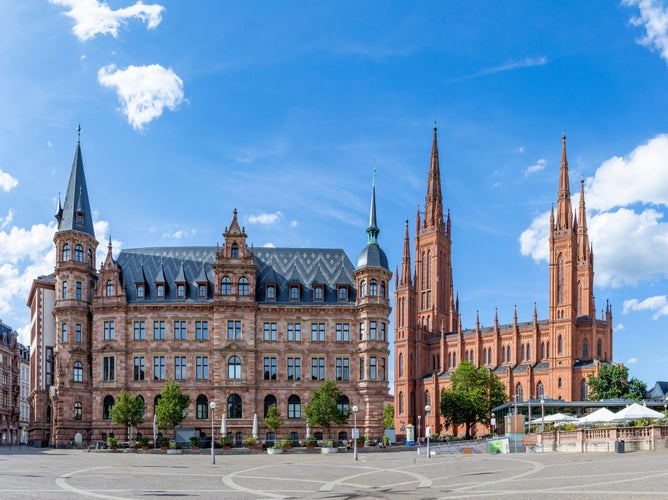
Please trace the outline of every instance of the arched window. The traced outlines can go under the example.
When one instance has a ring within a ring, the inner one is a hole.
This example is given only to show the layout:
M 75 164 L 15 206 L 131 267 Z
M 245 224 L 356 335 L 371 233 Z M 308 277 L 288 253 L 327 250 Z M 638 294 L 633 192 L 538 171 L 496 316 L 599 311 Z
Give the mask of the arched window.
M 87 252 L 88 264 L 91 266 L 93 266 L 93 257 L 91 249 L 88 249 Z
M 502 353 L 502 363 L 505 363 L 506 361 L 506 350 L 504 346 L 503 345 L 501 349 Z
M 238 258 L 239 256 L 239 248 L 237 244 L 235 242 L 231 247 L 231 258 Z
M 228 362 L 228 379 L 241 379 L 241 359 L 237 356 L 231 356 Z
M 237 394 L 233 394 L 229 396 L 227 403 L 227 417 L 233 419 L 242 418 L 242 401 L 241 397 Z
M 564 304 L 564 299 L 565 291 L 564 293 L 565 282 L 565 278 L 564 259 L 563 254 L 559 254 L 557 262 L 557 304 Z
M 338 439 L 339 443 L 345 443 L 348 439 L 348 435 L 346 431 L 340 431 L 338 434 Z
M 80 361 L 76 361 L 74 364 L 73 369 L 73 381 L 76 382 L 82 382 L 83 380 L 83 365 Z
M 399 405 L 398 411 L 399 409 L 399 415 L 403 415 L 404 413 L 404 397 L 402 391 L 401 393 L 400 391 L 398 401 L 399 401 Z
M 422 272 L 421 281 L 422 279 L 421 287 L 423 290 L 427 288 L 427 261 L 426 252 L 422 252 Z
M 515 392 L 516 396 L 516 400 L 517 402 L 521 402 L 524 401 L 523 391 L 523 387 L 521 383 L 519 383 L 516 386 L 516 390 Z
M 562 379 L 563 378 L 559 377 L 557 382 L 557 386 L 560 390 L 561 389 L 563 384 Z
M 587 339 L 585 339 L 583 340 L 582 349 L 582 356 L 584 360 L 589 359 L 589 343 Z
M 600 339 L 597 342 L 597 358 L 601 359 L 602 347 L 602 343 Z
M 154 410 L 153 412 L 154 416 L 156 414 L 156 410 L 158 403 L 161 398 L 161 396 L 159 393 L 154 399 Z
M 360 298 L 365 297 L 366 295 L 366 282 L 364 279 L 360 284 Z
M 343 413 L 347 415 L 350 413 L 350 408 L 349 399 L 346 395 L 341 395 L 337 402 L 337 409 Z
M 448 367 L 451 368 L 453 367 L 452 358 L 452 354 L 450 351 L 448 354 Z
M 512 363 L 511 348 L 510 346 L 509 346 L 507 346 L 507 359 L 506 361 L 510 363 L 511 361 Z
M 546 355 L 546 347 L 544 342 L 541 342 L 541 359 L 545 359 Z
M 558 337 L 558 354 L 562 354 L 563 352 L 563 340 L 561 335 L 559 336 Z
M 425 405 L 431 405 L 430 391 L 429 393 L 428 389 L 426 392 L 425 390 Z
M 488 350 L 488 362 L 490 365 L 493 364 L 492 350 L 490 347 Z
M 73 419 L 76 420 L 82 420 L 82 403 L 80 402 L 75 402 L 74 405 Z
M 384 281 L 381 281 L 380 284 L 380 296 L 384 298 L 386 295 L 386 285 Z
M 238 285 L 238 295 L 242 296 L 246 296 L 249 295 L 249 282 L 247 278 L 242 276 L 239 280 Z
M 273 405 L 277 407 L 277 400 L 275 396 L 270 394 L 271 395 L 267 395 L 264 399 L 264 418 L 266 418 L 268 414 L 269 407 Z
M 63 246 L 62 253 L 62 259 L 63 261 L 67 261 L 70 260 L 70 245 L 67 243 L 66 242 Z
M 583 310 L 584 310 L 582 302 L 582 287 L 581 282 L 577 282 L 577 315 L 579 316 L 583 314 Z
M 291 395 L 288 399 L 288 419 L 296 419 L 301 418 L 301 402 L 299 396 L 295 395 Z
M 199 395 L 196 400 L 196 419 L 208 419 L 208 398 L 204 395 Z
M 103 405 L 103 419 L 106 420 L 110 420 L 111 418 L 111 410 L 114 406 L 115 402 L 114 398 L 110 395 L 108 395 L 104 398 Z
M 226 276 L 222 278 L 221 283 L 221 294 L 224 295 L 231 295 L 231 281 L 230 277 Z
M 539 381 L 536 386 L 536 397 L 539 399 L 543 399 L 544 397 L 544 387 L 542 381 Z
M 109 297 L 113 296 L 113 282 L 110 280 L 108 280 L 106 284 L 106 296 Z
M 527 344 L 526 347 L 526 360 L 527 362 L 531 362 L 531 348 L 530 344 Z
M 485 349 L 483 349 L 483 364 L 486 365 L 487 363 L 487 350 Z
M 83 247 L 81 244 L 77 244 L 76 246 L 75 244 L 75 261 L 78 262 L 83 262 Z
M 521 360 L 524 361 L 525 361 L 526 357 L 525 346 L 523 343 L 521 346 Z
M 376 296 L 377 294 L 377 280 L 375 279 L 371 279 L 369 285 L 369 295 L 372 296 Z
M 581 381 L 580 386 L 581 400 L 584 401 L 588 399 L 588 385 L 587 380 L 583 378 Z
M 399 376 L 401 379 L 404 375 L 404 357 L 403 353 L 400 353 L 399 356 Z

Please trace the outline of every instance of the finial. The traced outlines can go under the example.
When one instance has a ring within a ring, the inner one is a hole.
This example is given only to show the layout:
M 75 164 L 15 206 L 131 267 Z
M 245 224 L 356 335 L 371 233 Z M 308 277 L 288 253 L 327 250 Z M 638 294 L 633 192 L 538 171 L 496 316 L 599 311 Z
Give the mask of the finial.
M 566 136 L 565 132 L 565 128 L 562 128 L 562 140 L 565 140 Z
M 81 129 L 80 122 L 77 128 L 77 136 L 78 134 L 77 144 L 80 144 Z
M 374 158 L 373 165 L 374 163 L 373 170 L 373 175 L 372 182 L 372 186 L 375 187 L 376 168 L 376 161 Z
M 438 129 L 437 128 L 437 121 L 438 120 L 434 119 L 434 130 Z

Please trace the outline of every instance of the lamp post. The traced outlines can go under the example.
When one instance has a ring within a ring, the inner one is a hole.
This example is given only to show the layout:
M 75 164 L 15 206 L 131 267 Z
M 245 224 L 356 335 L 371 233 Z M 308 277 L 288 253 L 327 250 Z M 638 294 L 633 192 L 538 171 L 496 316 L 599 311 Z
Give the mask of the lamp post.
M 209 407 L 210 405 L 211 413 L 211 462 L 214 466 L 215 464 L 215 460 L 214 441 L 215 443 L 214 434 L 214 413 L 216 406 L 216 405 L 215 401 L 211 401 Z
M 353 433 L 354 449 L 353 447 L 354 453 L 354 460 L 357 461 L 358 459 L 358 451 L 357 444 L 358 432 L 356 422 L 356 415 L 359 409 L 358 406 L 354 405 L 352 409 L 354 416 L 354 426 Z
M 545 404 L 544 398 L 541 398 L 540 402 L 541 404 L 541 442 L 542 440 L 542 435 L 544 432 L 544 402 Z
M 419 455 L 419 450 L 421 435 L 421 415 L 417 415 L 417 434 L 416 438 L 417 444 L 416 449 L 417 447 L 417 452 Z
M 429 414 L 431 409 L 431 405 L 426 405 L 425 408 L 426 415 L 425 424 L 425 431 L 427 443 L 427 458 L 430 458 L 430 429 L 428 424 L 429 420 Z

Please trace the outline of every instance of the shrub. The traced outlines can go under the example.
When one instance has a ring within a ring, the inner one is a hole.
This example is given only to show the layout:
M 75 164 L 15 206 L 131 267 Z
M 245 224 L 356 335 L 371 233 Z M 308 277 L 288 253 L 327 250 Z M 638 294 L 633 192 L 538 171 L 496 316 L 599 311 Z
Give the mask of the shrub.
M 192 436 L 191 435 L 190 440 L 191 447 L 200 447 L 201 443 L 201 439 L 200 436 Z
M 247 446 L 253 446 L 257 444 L 257 438 L 253 437 L 249 437 L 244 440 L 244 445 Z
M 150 442 L 149 438 L 147 437 L 142 437 L 137 440 L 137 445 L 140 447 L 148 447 Z
M 314 446 L 317 444 L 317 440 L 314 437 L 310 436 L 305 439 L 304 444 L 306 446 Z
M 107 446 L 111 448 L 116 447 L 117 447 L 118 443 L 117 438 L 113 437 L 108 437 L 107 440 Z
M 168 438 L 165 436 L 159 436 L 157 439 L 157 443 L 159 447 L 163 447 L 168 445 L 169 443 L 169 438 Z
M 221 446 L 224 447 L 230 447 L 233 445 L 233 441 L 231 436 L 226 435 L 221 437 L 219 441 Z

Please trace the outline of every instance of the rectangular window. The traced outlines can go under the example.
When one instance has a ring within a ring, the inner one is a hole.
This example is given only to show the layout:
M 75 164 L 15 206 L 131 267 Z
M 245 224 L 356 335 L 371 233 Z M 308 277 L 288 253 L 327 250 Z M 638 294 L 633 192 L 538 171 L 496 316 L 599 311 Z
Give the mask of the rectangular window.
M 208 329 L 208 321 L 196 321 L 196 340 L 208 340 L 209 336 Z
M 288 380 L 301 380 L 301 358 L 297 357 L 295 358 L 289 357 L 287 360 L 287 376 Z
M 359 337 L 360 341 L 364 341 L 365 339 L 365 325 L 362 321 L 362 323 L 360 323 L 360 330 Z
M 386 362 L 385 358 L 380 358 L 381 364 L 381 369 L 380 367 L 381 373 L 380 372 L 381 377 L 381 380 L 384 381 L 386 380 Z
M 175 375 L 174 380 L 186 380 L 186 356 L 175 356 Z
M 325 323 L 312 323 L 311 342 L 325 342 Z
M 264 373 L 264 377 L 263 375 L 264 380 L 277 380 L 277 357 L 264 357 L 263 361 Z
M 165 340 L 165 321 L 154 321 L 153 330 L 154 330 L 153 335 L 154 340 Z
M 165 380 L 165 356 L 155 356 L 153 364 L 154 372 L 153 376 L 154 380 Z
M 75 329 L 75 340 L 77 343 L 81 343 L 82 339 L 82 327 L 80 324 L 76 324 Z
M 274 342 L 277 341 L 277 323 L 271 323 L 265 322 L 263 325 L 263 341 L 270 341 Z
M 228 320 L 227 324 L 228 326 L 228 339 L 235 340 L 240 340 L 242 331 L 241 330 L 241 321 L 237 320 Z
M 370 340 L 376 340 L 377 336 L 377 322 L 375 321 L 370 321 L 369 336 Z
M 349 332 L 350 328 L 348 323 L 336 323 L 336 342 L 350 342 Z
M 312 380 L 325 380 L 325 358 L 312 358 Z
M 365 376 L 365 372 L 364 359 L 363 357 L 360 357 L 360 373 L 359 380 L 364 380 Z
M 145 380 L 145 359 L 143 356 L 134 357 L 134 381 L 141 381 Z
M 137 298 L 139 299 L 143 299 L 145 296 L 145 287 L 143 284 L 139 284 L 138 286 L 137 284 Z
M 114 340 L 115 338 L 115 322 L 113 321 L 104 321 L 104 340 Z
M 382 322 L 381 323 L 381 336 L 380 340 L 382 341 L 386 341 L 386 323 Z
M 377 358 L 375 357 L 371 357 L 370 359 L 369 368 L 370 372 L 369 375 L 369 379 L 372 380 L 377 380 Z
M 349 381 L 349 358 L 336 358 L 336 381 Z
M 301 323 L 288 323 L 288 341 L 293 342 L 301 342 Z
M 46 347 L 45 371 L 45 381 L 47 386 L 52 385 L 53 381 L 53 347 Z
M 209 371 L 208 356 L 196 356 L 196 380 L 208 380 L 209 376 Z
M 76 288 L 75 292 L 76 296 L 76 300 L 82 300 L 82 282 L 77 281 L 76 284 Z
M 115 357 L 112 356 L 108 357 L 103 357 L 103 381 L 111 381 L 115 380 Z
M 67 289 L 67 283 L 66 281 L 62 283 L 62 299 L 64 299 L 64 300 L 68 298 Z
M 186 340 L 186 321 L 174 321 L 174 339 L 177 340 Z
M 66 325 L 65 323 L 61 325 L 61 342 L 67 342 L 67 323 Z
M 145 340 L 145 322 L 143 321 L 135 321 L 134 324 L 134 340 Z

